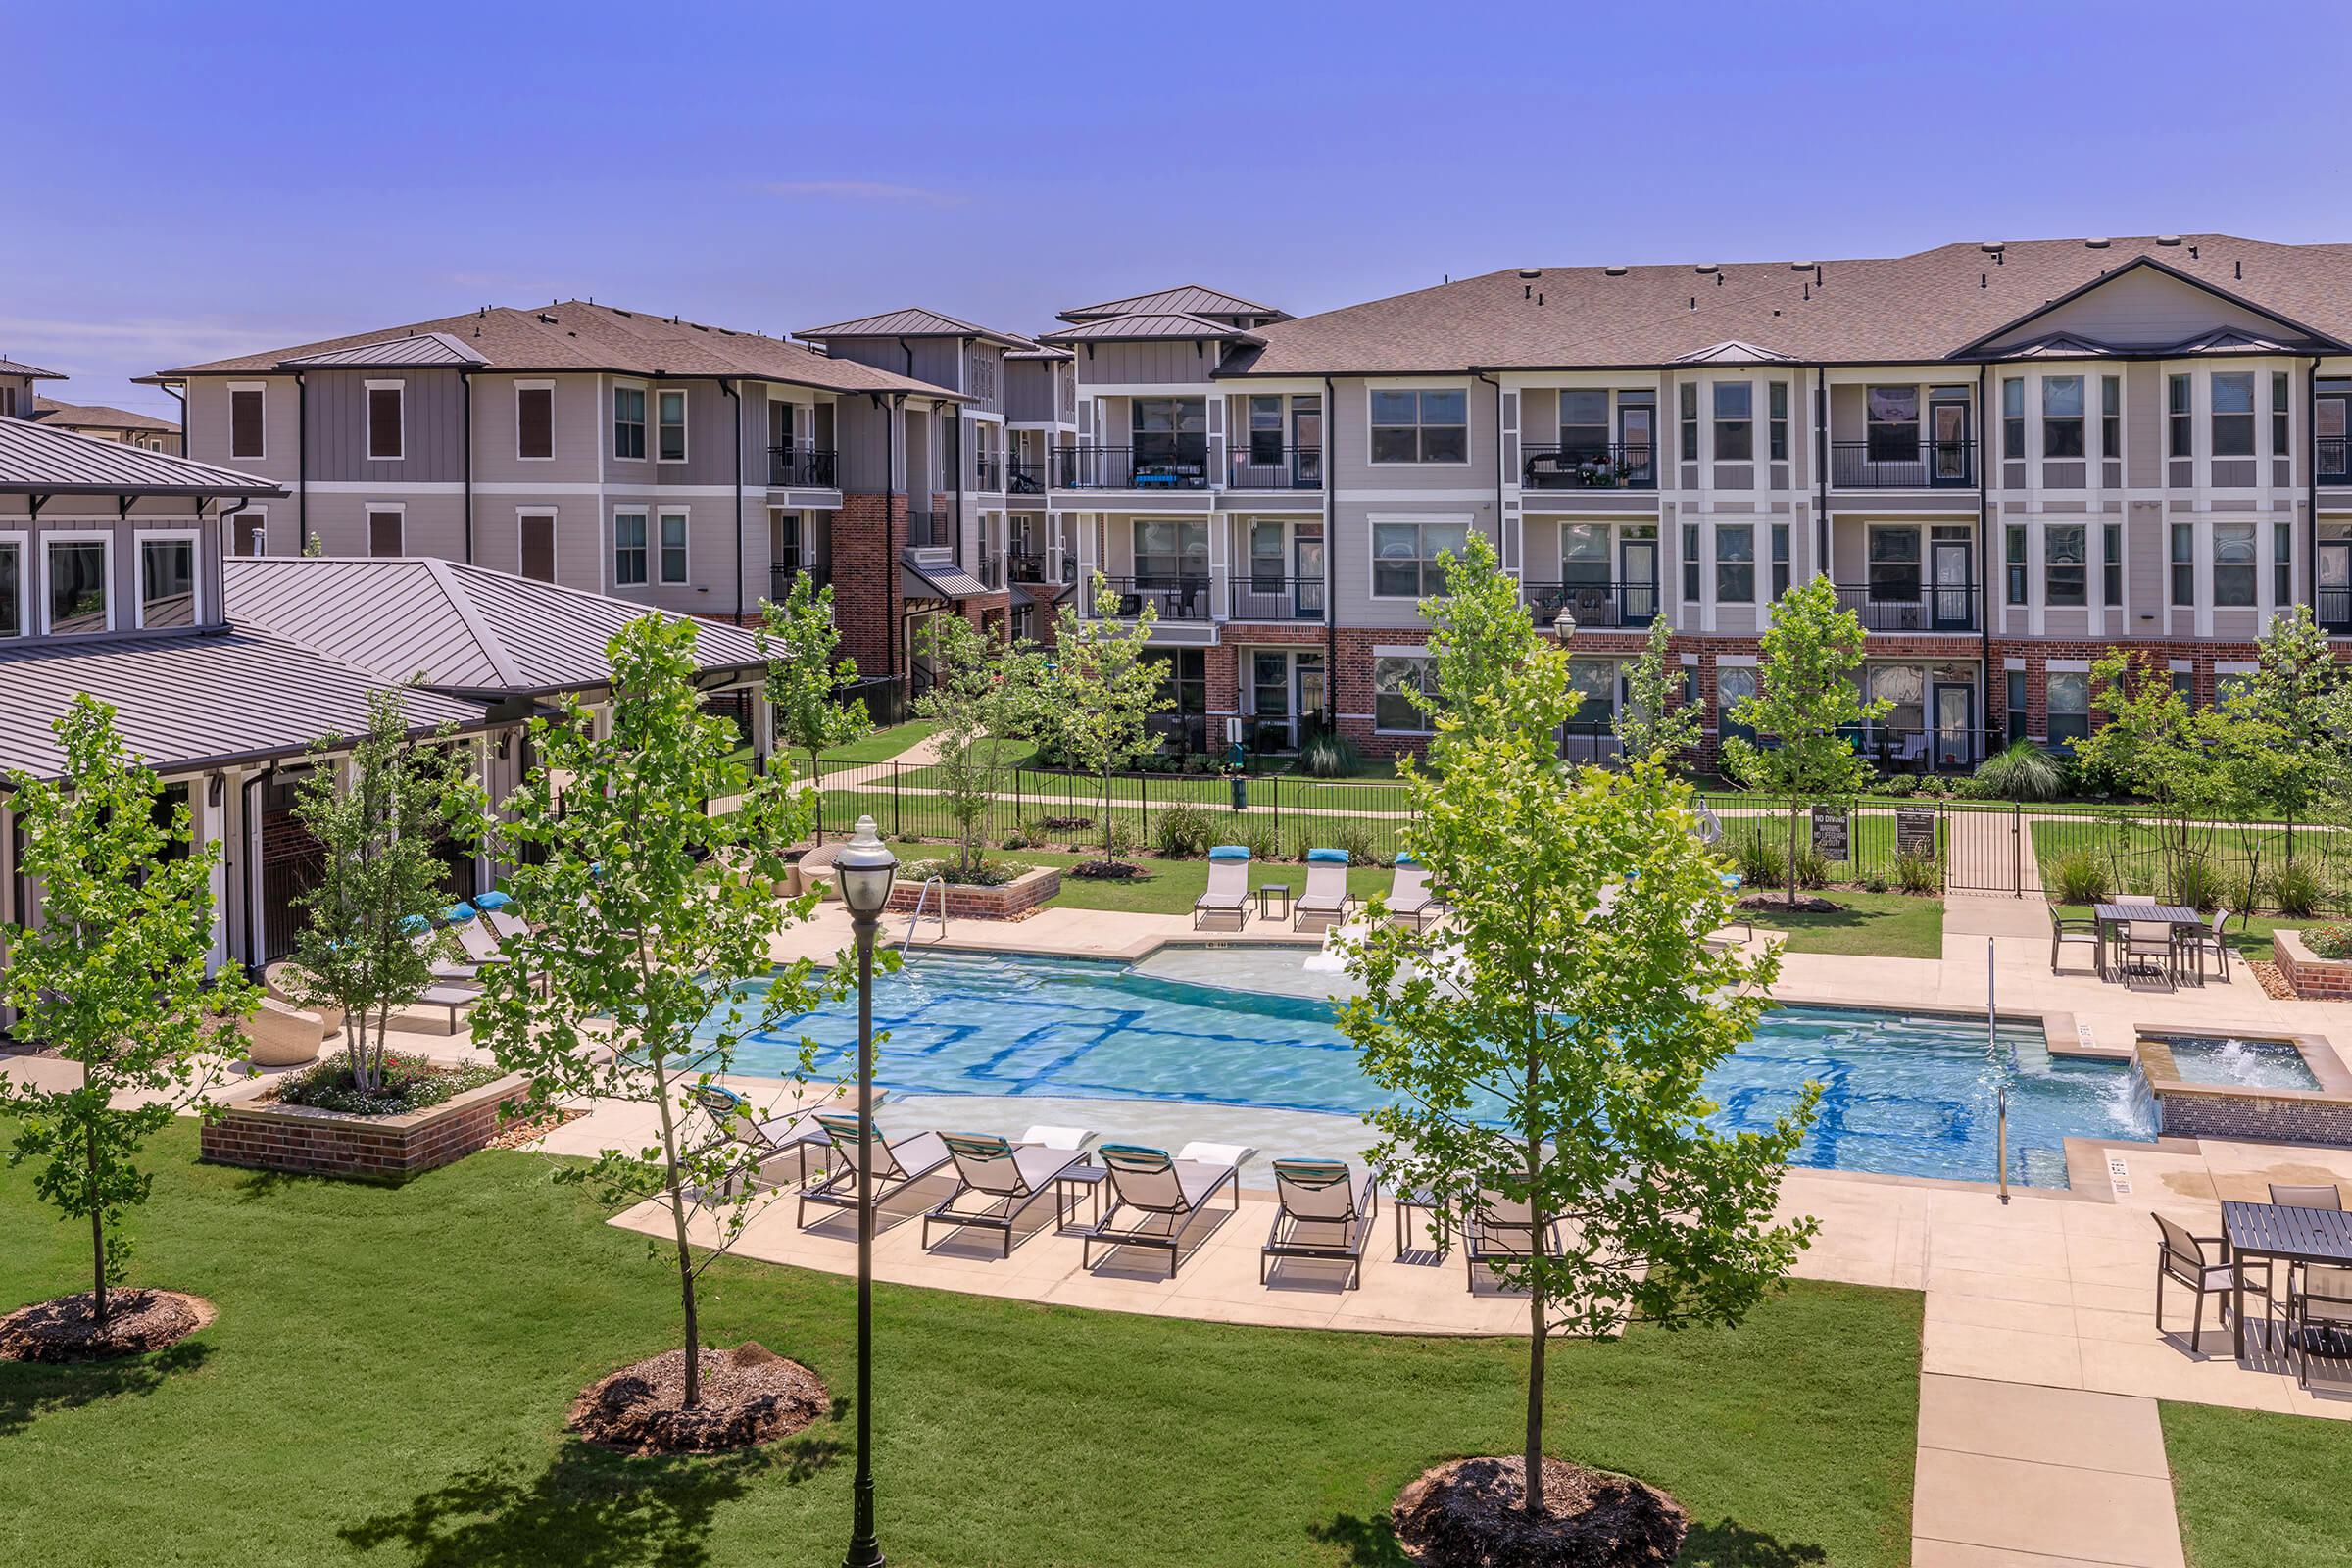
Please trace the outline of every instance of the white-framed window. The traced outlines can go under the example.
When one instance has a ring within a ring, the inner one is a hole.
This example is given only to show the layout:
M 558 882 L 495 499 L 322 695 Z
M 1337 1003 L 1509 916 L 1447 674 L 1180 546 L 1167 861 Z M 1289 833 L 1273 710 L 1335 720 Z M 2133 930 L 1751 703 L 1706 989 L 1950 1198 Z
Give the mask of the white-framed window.
M 139 627 L 192 626 L 202 622 L 199 574 L 200 535 L 193 529 L 139 531 L 135 536 L 138 595 L 134 622 Z
M 41 536 L 43 630 L 54 636 L 101 634 L 113 629 L 112 577 L 112 535 L 98 532 L 53 532 Z
M 1435 661 L 1425 656 L 1376 655 L 1373 664 L 1374 723 L 1376 730 L 1402 733 L 1428 733 L 1433 726 L 1430 717 L 1414 700 L 1416 694 L 1430 700 L 1437 696 Z
M 663 463 L 682 463 L 688 460 L 688 394 L 684 387 L 662 387 L 656 390 L 655 401 L 657 420 L 657 460 Z
M 1719 524 L 1714 529 L 1714 547 L 1716 577 L 1716 599 L 1718 603 L 1752 603 L 1756 597 L 1755 527 L 1751 524 Z
M 1744 462 L 1753 460 L 1753 384 L 1745 380 L 1714 382 L 1712 389 L 1714 439 L 1713 456 L 1717 462 Z
M 2087 603 L 2087 525 L 2079 523 L 2044 525 L 2045 605 L 2055 607 L 2084 607 Z
M 552 461 L 554 457 L 554 383 L 545 379 L 515 382 L 516 456 L 518 461 L 534 462 Z
M 1466 548 L 1468 525 L 1466 520 L 1373 519 L 1372 524 L 1372 597 L 1416 600 L 1441 594 L 1444 590 L 1444 573 L 1438 557 L 1448 552 L 1458 558 Z
M 2085 739 L 2089 733 L 2090 678 L 2086 672 L 2051 670 L 2045 677 L 2046 737 L 2053 742 L 2070 742 Z
M 1466 466 L 1469 462 L 1467 428 L 1468 392 L 1457 388 L 1398 389 L 1369 388 L 1370 463 L 1375 466 L 1433 465 Z
M 401 461 L 405 456 L 405 382 L 398 380 L 369 380 L 365 383 L 366 430 L 366 453 L 369 461 Z
M 688 581 L 689 562 L 688 556 L 689 514 L 686 511 L 663 511 L 659 514 L 660 564 L 660 581 L 664 584 L 683 584 Z
M 405 537 L 405 503 L 369 503 L 366 510 L 367 535 L 367 553 L 370 558 L 385 559 L 400 558 L 406 554 Z
M 2080 459 L 2085 455 L 2085 411 L 2083 378 L 2079 375 L 2043 376 L 2040 380 L 2042 456 L 2046 459 Z
M 1866 551 L 1868 573 L 1867 597 L 1871 603 L 1919 603 L 1923 596 L 1923 529 L 1913 524 L 1886 525 L 1873 524 L 1867 527 Z
M 613 521 L 613 582 L 615 587 L 644 586 L 648 579 L 648 514 L 642 508 L 616 511 Z
M 2193 413 L 2191 377 L 2185 373 L 2173 373 L 2167 377 L 2167 392 L 2168 457 L 2186 458 L 2193 456 Z
M 646 456 L 647 396 L 642 384 L 616 383 L 612 390 L 612 456 L 619 461 L 642 461 Z
M 2255 379 L 2252 372 L 2218 372 L 2209 376 L 2210 456 L 2218 458 L 2251 457 L 2255 450 Z
M 2258 560 L 2256 523 L 2252 521 L 2217 522 L 2212 525 L 2213 551 L 2213 605 L 2218 608 L 2254 608 L 2257 604 Z
M 1616 661 L 1579 658 L 1567 662 L 1567 685 L 1578 693 L 1580 702 L 1569 723 L 1576 731 L 1596 733 L 1614 729 L 1620 681 L 1619 665 Z
M 19 638 L 27 634 L 30 628 L 27 608 L 28 571 L 26 562 L 29 536 L 24 531 L 0 532 L 0 640 Z
M 229 410 L 229 455 L 232 460 L 263 460 L 267 455 L 266 385 L 259 382 L 232 382 L 228 384 Z
M 2177 522 L 2170 525 L 2169 550 L 2170 603 L 2176 607 L 2193 607 L 2195 600 L 2195 569 L 2194 563 L 2195 529 L 2192 523 Z

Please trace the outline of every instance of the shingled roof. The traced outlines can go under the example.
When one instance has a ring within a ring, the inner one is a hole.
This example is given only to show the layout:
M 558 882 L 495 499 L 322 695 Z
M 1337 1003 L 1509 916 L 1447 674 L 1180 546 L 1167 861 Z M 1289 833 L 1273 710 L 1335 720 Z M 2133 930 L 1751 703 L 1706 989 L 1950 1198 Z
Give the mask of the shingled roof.
M 83 405 L 36 396 L 32 414 L 33 420 L 64 428 L 95 428 L 175 434 L 181 429 L 177 422 L 106 405 Z

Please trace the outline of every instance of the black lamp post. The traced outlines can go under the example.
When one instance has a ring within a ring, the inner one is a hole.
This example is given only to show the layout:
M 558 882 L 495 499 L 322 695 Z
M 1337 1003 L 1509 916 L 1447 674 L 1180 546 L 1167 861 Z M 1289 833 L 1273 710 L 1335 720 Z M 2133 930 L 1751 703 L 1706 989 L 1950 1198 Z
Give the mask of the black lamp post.
M 853 1536 L 845 1558 L 845 1568 L 880 1568 L 885 1561 L 875 1531 L 871 1459 L 871 1301 L 873 1216 L 870 1181 L 872 1130 L 872 958 L 879 918 L 888 901 L 899 862 L 879 837 L 871 815 L 861 817 L 834 861 L 839 889 L 852 916 L 858 956 L 858 1058 L 859 1141 L 858 1163 L 858 1316 L 857 1462 L 853 1485 L 854 1506 Z

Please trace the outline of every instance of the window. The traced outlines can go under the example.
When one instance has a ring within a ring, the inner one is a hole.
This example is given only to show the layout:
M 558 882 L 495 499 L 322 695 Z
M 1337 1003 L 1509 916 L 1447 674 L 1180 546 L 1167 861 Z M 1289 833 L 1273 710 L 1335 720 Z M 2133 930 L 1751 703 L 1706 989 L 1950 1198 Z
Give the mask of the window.
M 1926 673 L 1920 665 L 1884 665 L 1869 669 L 1869 692 L 1872 700 L 1887 700 L 1893 705 L 1873 723 L 1880 733 L 1901 735 L 1920 733 L 1925 729 L 1926 703 Z
M 1288 653 L 1262 651 L 1251 654 L 1251 711 L 1261 718 L 1286 719 L 1290 712 L 1290 662 Z
M 1756 596 L 1754 525 L 1750 524 L 1719 525 L 1715 529 L 1716 598 L 1719 603 L 1752 602 Z
M 1465 523 L 1382 522 L 1373 524 L 1373 592 L 1375 597 L 1419 599 L 1444 592 L 1444 577 L 1438 559 L 1442 553 L 1460 554 L 1465 547 L 1468 529 Z
M 2077 671 L 2052 671 L 2045 677 L 2047 738 L 2053 742 L 2071 742 L 2086 738 L 2089 732 L 2089 678 L 2087 673 Z
M 642 460 L 646 455 L 646 393 L 643 387 L 620 385 L 613 388 L 613 457 L 624 460 Z
M 404 516 L 401 510 L 370 508 L 367 514 L 368 555 L 373 558 L 397 558 L 404 554 Z
M 1165 519 L 1139 519 L 1133 523 L 1134 569 L 1140 586 L 1167 586 L 1187 577 L 1205 578 L 1209 569 L 1207 526 L 1205 522 Z
M 2025 383 L 2022 377 L 2003 378 L 2001 392 L 2003 456 L 2008 459 L 2022 460 L 2026 457 Z
M 523 460 L 547 460 L 553 458 L 553 389 L 551 385 L 518 384 L 516 394 L 517 457 Z
M 645 585 L 648 573 L 647 515 L 643 511 L 616 513 L 614 519 L 614 547 L 613 579 L 615 586 Z
M 2217 607 L 2251 608 L 2257 604 L 2257 555 L 2256 524 L 2250 522 L 2220 522 L 2214 524 L 2213 605 Z
M 2274 583 L 2274 602 L 2281 607 L 2294 604 L 2292 546 L 2290 529 L 2284 523 L 2273 523 L 2272 528 L 2275 578 Z
M 148 627 L 192 625 L 196 623 L 196 543 L 191 537 L 142 539 L 140 543 L 140 573 L 141 589 L 138 624 Z
M 688 513 L 666 511 L 660 514 L 661 581 L 665 584 L 682 584 L 688 581 Z
M 2109 606 L 2121 606 L 2123 601 L 2124 532 L 2122 524 L 2111 522 L 2102 525 L 2102 603 Z
M 1700 597 L 1700 527 L 1696 524 L 1684 524 L 1681 531 L 1682 553 L 1683 598 L 1686 602 L 1696 603 Z
M 2028 528 L 2022 524 L 2008 524 L 2005 528 L 2006 603 L 2023 607 L 2028 603 Z
M 1567 585 L 1606 585 L 1612 578 L 1612 527 L 1607 524 L 1569 523 L 1561 527 L 1562 580 Z
M 2250 372 L 2217 373 L 2210 377 L 2211 415 L 2211 456 L 2221 458 L 2252 456 L 2254 449 L 2254 378 Z
M 2183 372 L 2168 376 L 2167 404 L 2168 414 L 2168 456 L 2175 458 L 2185 458 L 2193 456 L 2193 419 L 2190 376 Z
M 1867 458 L 1873 462 L 1915 462 L 1919 455 L 1919 423 L 1920 404 L 1918 388 L 1909 386 L 1874 387 L 1867 388 Z
M 682 388 L 666 388 L 657 391 L 656 398 L 658 432 L 657 461 L 674 463 L 686 461 L 688 453 L 687 438 L 687 392 Z
M 2170 531 L 2170 583 L 2172 604 L 2179 607 L 2190 607 L 2195 603 L 2194 573 L 2194 525 L 2186 523 L 2174 523 Z
M 1788 523 L 1772 524 L 1772 594 L 1776 599 L 1788 591 L 1790 584 L 1790 555 L 1791 529 Z
M 1618 686 L 1618 667 L 1612 660 L 1571 659 L 1566 666 L 1568 687 L 1579 694 L 1580 702 L 1570 721 L 1571 726 L 1580 731 L 1601 732 L 1613 729 Z
M 2287 455 L 2290 449 L 2289 377 L 2286 372 L 2275 371 L 2271 375 L 2272 438 L 2272 454 L 2280 456 Z
M 2079 607 L 2085 605 L 2087 588 L 2086 524 L 2053 524 L 2044 526 L 2045 585 L 2045 604 L 2052 606 Z
M 1376 390 L 1371 393 L 1371 462 L 1378 464 L 1467 464 L 1467 394 L 1459 390 Z
M 2197 706 L 2194 673 L 2192 669 L 2174 669 L 2169 672 L 2169 683 L 2173 692 L 2180 700 L 2184 709 L 2193 710 Z
M 2005 671 L 2005 719 L 2008 740 L 2014 742 L 2027 738 L 2029 713 L 2027 675 L 2022 669 Z
M 230 406 L 230 458 L 235 459 L 258 460 L 266 457 L 265 387 L 258 385 L 232 385 L 229 390 Z
M 1868 530 L 1868 597 L 1872 603 L 1918 603 L 1922 592 L 1922 538 L 1917 527 L 1876 527 Z
M 2215 680 L 2214 707 L 2225 709 L 2251 694 L 2253 679 L 2250 675 L 2240 672 L 2217 673 Z
M 396 461 L 404 457 L 404 387 L 403 383 L 369 381 L 366 387 L 367 453 L 369 460 Z
M 1742 705 L 1755 698 L 1758 688 L 1757 672 L 1751 667 L 1719 664 L 1716 673 L 1718 727 L 1719 735 L 1726 738 L 1738 736 L 1753 740 L 1753 730 L 1739 717 Z
M 1373 666 L 1375 729 L 1409 732 L 1425 732 L 1432 726 L 1416 699 L 1434 701 L 1437 694 L 1434 661 L 1424 657 L 1402 656 L 1376 657 Z
M 2103 458 L 2112 459 L 2120 457 L 2122 440 L 2120 377 L 2112 375 L 2101 376 L 2101 453 Z
M 19 638 L 25 634 L 24 611 L 24 544 L 22 540 L 0 540 L 0 638 Z
M 1678 388 L 1681 461 L 1697 462 L 1699 449 L 1699 432 L 1697 391 L 1695 383 L 1686 382 Z
M 2041 382 L 2042 421 L 2042 454 L 2045 459 L 2075 459 L 2085 456 L 2083 383 L 2082 376 L 2045 376 Z
M 1753 454 L 1752 427 L 1752 385 L 1744 381 L 1715 383 L 1713 387 L 1714 434 L 1714 458 L 1719 462 L 1751 461 Z
M 1788 457 L 1788 385 L 1785 382 L 1774 382 L 1769 385 L 1769 456 L 1772 461 L 1787 461 Z
M 1605 391 L 1568 389 L 1559 393 L 1559 442 L 1561 457 L 1583 460 L 1605 459 L 1609 453 L 1609 394 Z
M 56 635 L 72 635 L 103 632 L 111 628 L 108 587 L 109 547 L 103 540 L 49 539 L 45 545 L 47 630 Z
M 1277 466 L 1283 462 L 1283 400 L 1280 396 L 1250 396 L 1248 401 L 1248 444 L 1250 465 L 1256 466 Z

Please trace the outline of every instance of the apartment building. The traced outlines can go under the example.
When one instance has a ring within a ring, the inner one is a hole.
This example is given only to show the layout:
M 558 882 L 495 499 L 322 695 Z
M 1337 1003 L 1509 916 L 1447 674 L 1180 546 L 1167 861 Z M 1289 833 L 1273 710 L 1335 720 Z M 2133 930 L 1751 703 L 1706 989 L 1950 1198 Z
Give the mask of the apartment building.
M 44 401 L 36 396 L 35 383 L 45 380 L 65 380 L 65 374 L 0 357 L 0 417 L 32 418 L 37 402 Z
M 181 452 L 181 432 L 178 423 L 110 406 L 69 403 L 43 396 L 34 396 L 29 418 L 46 425 L 98 440 L 112 441 L 153 452 L 177 455 Z

